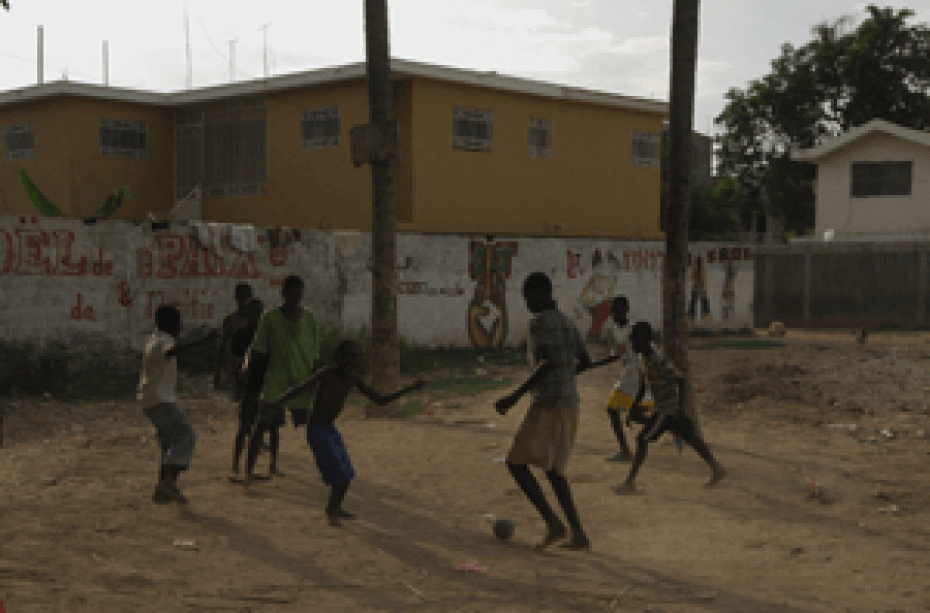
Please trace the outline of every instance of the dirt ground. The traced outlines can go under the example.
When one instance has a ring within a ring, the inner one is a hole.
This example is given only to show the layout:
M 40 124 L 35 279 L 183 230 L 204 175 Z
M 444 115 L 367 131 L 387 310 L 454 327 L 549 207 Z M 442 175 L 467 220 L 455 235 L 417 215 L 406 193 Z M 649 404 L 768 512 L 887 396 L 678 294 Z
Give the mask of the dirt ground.
M 863 346 L 849 334 L 788 333 L 784 346 L 773 348 L 714 347 L 714 340 L 696 339 L 690 358 L 706 438 L 731 474 L 718 488 L 704 488 L 709 471 L 691 450 L 679 454 L 670 440 L 655 445 L 640 478 L 641 494 L 619 497 L 609 489 L 621 481 L 629 465 L 604 461 L 615 447 L 603 407 L 615 373 L 608 367 L 581 377 L 582 413 L 579 439 L 567 473 L 594 546 L 592 552 L 532 551 L 544 528 L 500 462 L 527 405 L 521 403 L 503 419 L 490 406 L 499 390 L 433 402 L 427 410 L 409 419 L 364 419 L 361 403 L 351 405 L 339 423 L 358 473 L 345 504 L 360 517 L 338 529 L 325 524 L 322 511 L 326 494 L 300 431 L 288 425 L 282 435 L 282 477 L 247 488 L 227 481 L 236 416 L 233 404 L 221 396 L 188 398 L 182 402 L 200 434 L 195 463 L 181 481 L 191 504 L 159 506 L 149 502 L 157 468 L 154 432 L 132 402 L 62 404 L 50 399 L 16 404 L 6 417 L 6 447 L 0 450 L 0 597 L 8 612 L 244 611 L 561 611 L 746 612 L 930 611 L 930 417 L 930 334 L 873 334 Z M 485 515 L 511 517 L 518 527 L 510 542 L 495 541 Z M 477 362 L 465 369 L 518 381 L 525 369 L 490 370 Z

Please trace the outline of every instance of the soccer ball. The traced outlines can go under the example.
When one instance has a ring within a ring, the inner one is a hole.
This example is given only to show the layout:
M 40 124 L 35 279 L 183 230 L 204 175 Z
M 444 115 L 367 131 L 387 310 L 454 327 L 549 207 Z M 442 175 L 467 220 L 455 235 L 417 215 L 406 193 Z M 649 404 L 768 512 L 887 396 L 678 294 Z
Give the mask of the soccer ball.
M 501 518 L 493 521 L 492 527 L 494 535 L 500 540 L 507 540 L 514 534 L 515 526 L 511 520 Z

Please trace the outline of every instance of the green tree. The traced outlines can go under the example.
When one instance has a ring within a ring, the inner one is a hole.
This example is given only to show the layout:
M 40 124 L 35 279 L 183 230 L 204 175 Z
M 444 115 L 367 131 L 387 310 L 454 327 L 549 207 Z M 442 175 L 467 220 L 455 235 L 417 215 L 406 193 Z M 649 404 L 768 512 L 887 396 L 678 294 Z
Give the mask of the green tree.
M 814 197 L 812 188 L 814 167 L 791 161 L 791 149 L 810 147 L 878 117 L 912 129 L 926 129 L 930 123 L 930 61 L 930 31 L 925 24 L 910 25 L 912 10 L 868 5 L 865 18 L 856 28 L 849 17 L 813 27 L 813 40 L 798 48 L 785 43 L 769 74 L 749 83 L 745 89 L 731 89 L 726 95 L 727 104 L 715 122 L 724 129 L 719 139 L 719 173 L 735 180 L 742 200 L 750 205 L 743 210 L 743 223 L 757 212 L 767 212 L 782 218 L 787 229 L 804 232 L 813 225 Z

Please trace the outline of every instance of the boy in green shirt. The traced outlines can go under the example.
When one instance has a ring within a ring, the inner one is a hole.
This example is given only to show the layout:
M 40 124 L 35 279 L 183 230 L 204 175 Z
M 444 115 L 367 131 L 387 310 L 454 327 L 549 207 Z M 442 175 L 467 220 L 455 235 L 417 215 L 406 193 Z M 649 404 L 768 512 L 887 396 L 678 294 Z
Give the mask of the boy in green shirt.
M 299 276 L 291 275 L 284 280 L 282 291 L 283 304 L 262 314 L 252 343 L 250 361 L 257 360 L 267 364 L 261 384 L 261 398 L 265 400 L 278 399 L 287 391 L 312 376 L 314 365 L 319 356 L 320 344 L 320 327 L 314 315 L 307 309 L 301 306 L 304 285 Z M 277 465 L 280 426 L 284 424 L 284 407 L 297 414 L 306 415 L 313 406 L 313 390 L 309 389 L 288 400 L 283 407 L 262 404 L 257 428 L 251 439 L 248 452 L 245 482 L 268 479 L 253 474 L 254 466 L 265 431 L 270 432 L 271 454 L 270 473 L 280 475 Z

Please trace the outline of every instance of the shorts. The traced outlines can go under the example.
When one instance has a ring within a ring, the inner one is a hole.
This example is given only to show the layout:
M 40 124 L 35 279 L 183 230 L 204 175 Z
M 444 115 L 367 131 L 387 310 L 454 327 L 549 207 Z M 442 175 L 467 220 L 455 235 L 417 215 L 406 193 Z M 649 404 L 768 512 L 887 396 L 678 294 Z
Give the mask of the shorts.
M 626 393 L 619 390 L 615 389 L 608 399 L 608 408 L 620 412 L 627 412 L 632 405 L 635 398 Z M 654 400 L 650 398 L 646 398 L 640 405 L 647 413 L 651 411 L 654 406 Z
M 150 406 L 144 409 L 145 414 L 156 428 L 159 445 L 161 449 L 160 464 L 175 466 L 186 469 L 190 466 L 196 443 L 196 434 L 190 421 L 176 403 L 163 403 Z
M 520 465 L 533 465 L 545 471 L 555 471 L 563 475 L 576 438 L 579 415 L 579 406 L 575 404 L 564 406 L 549 406 L 531 405 L 515 436 L 512 446 L 507 457 L 508 463 Z
M 686 439 L 694 435 L 696 431 L 693 420 L 683 415 L 672 415 L 654 412 L 646 421 L 638 437 L 643 437 L 648 441 L 655 442 L 666 432 L 670 432 L 679 438 Z
M 333 425 L 328 426 L 311 426 L 307 428 L 307 442 L 311 446 L 316 463 L 324 482 L 328 485 L 343 484 L 349 483 L 355 475 L 346 447 L 340 433 Z

